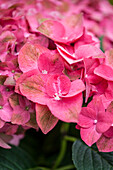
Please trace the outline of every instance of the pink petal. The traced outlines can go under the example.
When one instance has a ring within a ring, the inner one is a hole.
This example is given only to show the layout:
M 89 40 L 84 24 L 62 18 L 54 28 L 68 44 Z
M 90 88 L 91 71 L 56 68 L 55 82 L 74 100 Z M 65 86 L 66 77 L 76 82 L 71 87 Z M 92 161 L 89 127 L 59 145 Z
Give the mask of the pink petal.
M 83 60 L 83 58 L 79 59 L 77 59 L 74 57 L 73 57 L 66 53 L 61 49 L 57 48 L 57 49 L 60 54 L 69 64 L 73 64 L 79 62 Z M 72 56 L 75 56 L 75 52 L 74 55 Z
M 0 119 L 0 128 L 1 128 L 5 125 L 5 121 L 4 121 Z
M 19 103 L 18 99 L 19 95 L 15 93 L 13 94 L 9 97 L 9 102 L 12 108 L 13 108 L 17 105 L 19 105 Z
M 105 60 L 106 65 L 111 66 L 109 67 L 113 68 L 113 49 L 111 49 L 105 52 L 106 57 Z
M 9 86 L 15 86 L 15 81 L 13 76 L 11 76 L 7 78 L 6 79 L 4 83 L 4 85 Z
M 76 95 L 84 91 L 85 90 L 85 86 L 82 80 L 78 79 L 76 80 L 72 82 L 71 81 L 71 86 L 69 91 L 67 95 L 65 96 L 61 96 L 64 97 L 71 97 Z
M 62 73 L 62 72 L 64 69 L 64 65 L 62 59 L 61 59 L 59 54 L 55 54 L 53 55 L 50 53 L 44 53 L 40 55 L 38 61 L 38 66 L 39 70 L 43 73 L 45 70 L 47 75 L 47 73 L 49 73 L 53 74 L 58 73 L 58 74 Z
M 35 69 L 37 69 L 37 61 L 40 54 L 47 51 L 48 52 L 49 50 L 44 47 L 39 45 L 40 44 L 34 45 L 30 43 L 26 43 L 21 49 L 19 53 L 18 59 L 19 65 L 19 69 L 20 67 L 21 71 L 25 72 Z
M 100 139 L 98 140 L 96 144 L 98 148 L 99 152 L 112 152 L 113 150 L 113 136 L 112 138 L 108 138 L 103 135 L 102 135 Z
M 62 22 L 64 26 L 66 31 L 66 35 L 64 36 L 68 37 L 68 42 L 72 42 L 82 36 L 83 32 L 83 18 L 82 14 L 72 14 L 72 15 L 65 17 L 63 22 Z
M 46 102 L 47 98 L 45 94 L 45 90 L 44 85 L 45 87 L 45 82 L 43 81 L 43 77 L 46 75 L 42 75 L 37 72 L 37 74 L 35 75 L 29 76 L 31 77 L 26 77 L 19 85 L 20 90 L 22 94 L 23 95 L 27 97 L 27 99 L 31 100 L 31 101 L 46 105 Z
M 65 95 L 69 92 L 71 84 L 71 83 L 68 77 L 64 75 L 60 75 L 56 74 L 55 75 L 51 75 L 48 79 L 46 85 L 46 91 L 49 96 L 53 97 L 55 94 L 56 93 L 60 96 Z
M 30 120 L 24 125 L 27 126 L 29 128 L 33 128 L 37 130 L 38 132 L 39 128 L 38 125 L 36 121 L 36 113 L 34 112 L 29 111 L 30 113 Z
M 60 54 L 63 52 L 65 55 L 70 56 L 70 58 L 74 58 L 75 60 L 75 53 L 74 55 L 75 52 L 73 46 L 64 44 L 60 44 L 56 43 L 57 48 Z
M 52 130 L 57 123 L 58 121 L 58 119 L 53 115 L 52 114 L 47 106 L 45 105 L 36 104 L 36 119 L 39 126 L 43 133 L 46 134 L 51 130 Z
M 16 106 L 14 110 L 12 115 L 11 122 L 14 124 L 20 125 L 24 125 L 25 123 L 29 121 L 30 117 L 30 113 L 28 111 L 24 110 L 19 106 Z
M 7 122 L 11 121 L 12 111 L 13 111 L 11 107 L 8 102 L 2 107 L 4 108 L 0 110 L 0 117 L 3 121 L 7 121 Z
M 82 104 L 82 93 L 79 94 L 73 97 L 67 98 L 61 98 L 61 100 L 56 100 L 53 98 L 52 100 L 51 98 L 47 101 L 47 105 L 49 108 L 52 114 L 59 119 L 66 122 L 77 122 L 78 120 L 78 116 L 81 110 Z
M 98 115 L 99 112 L 101 112 L 105 113 L 105 109 L 103 104 L 102 101 L 101 96 L 97 95 L 96 94 L 93 98 L 93 100 L 88 104 L 88 108 L 89 107 L 94 110 L 97 115 Z
M 0 147 L 7 148 L 5 149 L 10 149 L 11 148 L 5 141 L 0 138 Z
M 87 117 L 92 119 L 93 120 L 97 119 L 97 115 L 95 111 L 96 110 L 91 109 L 93 108 L 88 107 L 89 105 L 86 107 L 82 107 L 81 113 L 79 113 Z
M 95 68 L 94 73 L 99 76 L 107 80 L 112 81 L 113 81 L 113 69 L 112 68 L 108 66 L 103 64 L 103 65 L 98 66 L 100 67 Z
M 96 125 L 96 130 L 100 133 L 102 133 L 108 130 L 112 124 L 113 122 L 113 114 L 109 112 L 107 112 L 99 111 L 98 116 L 97 114 L 97 119 L 98 121 Z
M 82 127 L 80 128 L 84 127 L 82 128 L 88 128 L 92 126 L 93 126 L 94 122 L 94 120 L 93 119 L 82 114 L 81 115 L 82 111 L 79 115 L 78 125 Z
M 39 72 L 36 68 L 35 70 L 29 71 L 23 74 L 17 79 L 15 88 L 15 92 L 21 94 L 20 90 L 19 89 L 19 85 L 27 78 L 33 76 L 31 75 L 39 74 Z
M 112 138 L 113 136 L 113 127 L 111 126 L 105 133 L 104 131 L 104 136 L 110 138 Z
M 97 122 L 96 127 L 97 132 L 99 133 L 103 133 L 109 129 L 111 125 L 111 123 L 101 122 Z
M 96 126 L 95 125 L 89 128 L 81 128 L 80 131 L 81 137 L 84 142 L 89 146 L 90 146 L 96 142 L 97 142 L 97 140 L 101 137 L 101 133 L 98 133 L 96 130 Z
M 96 58 L 105 58 L 105 56 L 103 52 L 98 48 L 96 46 L 88 45 L 90 44 L 86 45 L 83 45 L 79 46 L 77 50 L 75 51 L 75 55 L 76 59 L 82 59 L 91 57 Z
M 24 72 L 26 72 L 30 70 L 38 68 L 37 67 L 37 61 L 38 57 L 36 47 L 33 47 L 35 46 L 29 43 L 26 43 L 21 49 L 19 53 L 18 60 L 20 69 Z
M 55 41 L 60 42 L 65 40 L 61 39 L 65 36 L 65 28 L 64 27 L 60 22 L 52 20 L 48 20 L 44 21 L 38 28 L 38 31 L 42 33 L 42 34 Z

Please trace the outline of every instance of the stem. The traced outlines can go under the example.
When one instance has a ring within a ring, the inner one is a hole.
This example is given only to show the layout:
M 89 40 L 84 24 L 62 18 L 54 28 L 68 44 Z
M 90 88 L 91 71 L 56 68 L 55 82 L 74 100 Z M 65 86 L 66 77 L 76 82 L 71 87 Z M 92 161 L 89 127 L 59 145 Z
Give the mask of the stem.
M 67 142 L 64 137 L 64 135 L 66 135 L 69 129 L 69 124 L 67 123 L 63 123 L 61 127 L 61 133 L 63 136 L 63 138 L 61 142 L 61 147 L 60 152 L 55 163 L 53 167 L 53 170 L 55 169 L 56 170 L 56 169 L 60 164 L 64 157 L 67 147 Z
M 30 170 L 50 170 L 50 168 L 43 167 L 39 167 L 38 165 L 38 167 L 27 169 Z
M 67 165 L 69 166 L 64 166 L 57 169 L 55 170 L 70 170 L 75 168 L 75 166 L 73 165 Z
M 76 138 L 71 136 L 67 136 L 67 135 L 63 138 L 66 140 L 72 142 L 74 142 L 78 139 Z

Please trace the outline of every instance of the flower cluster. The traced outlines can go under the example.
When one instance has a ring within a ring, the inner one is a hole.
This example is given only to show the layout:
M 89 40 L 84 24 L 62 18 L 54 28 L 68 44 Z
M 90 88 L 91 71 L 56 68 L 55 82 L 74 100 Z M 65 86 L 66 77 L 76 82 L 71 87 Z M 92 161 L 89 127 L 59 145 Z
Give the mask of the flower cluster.
M 90 146 L 96 142 L 99 150 L 107 152 L 113 151 L 112 140 L 113 142 L 113 87 L 113 48 L 103 53 L 100 49 L 100 43 L 97 37 L 92 33 L 88 31 L 96 32 L 90 29 L 86 29 L 88 20 L 88 16 L 84 13 L 85 21 L 83 22 L 83 10 L 89 14 L 92 10 L 92 5 L 88 9 L 89 1 L 81 2 L 71 2 L 66 0 L 62 1 L 46 0 L 36 0 L 32 1 L 28 0 L 20 1 L 7 1 L 1 0 L 0 5 L 0 67 L 0 147 L 9 148 L 8 142 L 18 144 L 19 139 L 23 137 L 25 130 L 30 128 L 41 129 L 44 134 L 47 134 L 57 124 L 58 120 L 71 123 L 77 123 L 77 128 L 80 129 L 81 137 L 84 142 Z M 104 16 L 104 12 L 100 10 L 97 14 Z M 91 102 L 85 107 L 81 107 L 88 102 L 92 98 Z M 104 35 L 110 40 L 107 33 Z M 93 20 L 97 19 L 92 17 L 94 15 L 90 15 Z M 96 7 L 94 11 L 95 14 Z
M 109 2 L 108 0 L 91 0 L 93 1 L 87 0 L 82 0 L 80 1 L 75 1 L 74 3 L 78 13 L 83 12 L 84 14 L 84 23 L 86 28 L 100 38 L 103 38 L 103 46 L 104 50 L 109 50 L 107 49 L 112 48 L 113 44 L 113 29 L 112 31 L 113 23 L 113 7 Z

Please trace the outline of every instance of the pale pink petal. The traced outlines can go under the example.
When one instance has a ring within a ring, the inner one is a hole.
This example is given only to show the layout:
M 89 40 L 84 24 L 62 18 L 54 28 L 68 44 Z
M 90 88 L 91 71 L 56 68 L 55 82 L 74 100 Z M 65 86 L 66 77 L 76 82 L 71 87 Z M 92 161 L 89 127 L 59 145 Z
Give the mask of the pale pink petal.
M 63 38 L 65 35 L 65 28 L 64 27 L 60 22 L 52 20 L 48 20 L 44 21 L 38 28 L 39 33 L 40 32 L 49 38 L 55 41 L 60 42 L 64 41 Z
M 20 67 L 21 71 L 26 72 L 31 70 L 36 69 L 38 68 L 37 63 L 38 58 L 40 54 L 47 51 L 48 52 L 49 50 L 42 46 L 38 44 L 36 45 L 34 45 L 30 43 L 26 43 L 21 49 L 19 53 L 18 59 L 19 65 L 19 69 Z
M 0 147 L 6 148 L 7 149 L 11 149 L 11 145 L 10 147 L 4 140 L 0 138 Z
M 79 46 L 77 50 L 75 52 L 75 58 L 78 59 L 82 59 L 91 57 L 96 58 L 105 58 L 105 56 L 103 52 L 98 48 L 95 46 L 91 45 L 87 44 L 89 45 L 83 45 Z
M 65 28 L 66 32 L 65 38 L 66 37 L 68 37 L 68 42 L 72 42 L 81 37 L 83 33 L 83 16 L 80 12 L 80 14 L 73 14 L 64 18 L 64 21 L 62 22 Z
M 90 146 L 96 142 L 97 142 L 97 140 L 101 137 L 101 133 L 98 133 L 96 130 L 96 126 L 95 125 L 89 128 L 81 128 L 80 131 L 81 137 L 84 142 L 89 146 Z
M 96 68 L 95 67 L 94 73 L 99 76 L 107 80 L 112 81 L 113 81 L 113 69 L 112 68 L 108 66 L 103 64 L 104 65 L 101 65 Z
M 45 90 L 44 85 L 45 87 L 45 82 L 44 82 L 42 77 L 46 76 L 45 75 L 37 74 L 35 75 L 33 75 L 27 78 L 27 77 L 19 84 L 19 88 L 22 94 L 23 95 L 27 97 L 27 99 L 32 100 L 30 101 L 36 102 L 42 104 L 46 105 L 44 104 L 46 104 L 47 96 L 45 94 Z
M 111 67 L 112 69 L 113 67 L 113 49 L 111 49 L 105 52 L 106 57 L 105 60 L 105 64 Z

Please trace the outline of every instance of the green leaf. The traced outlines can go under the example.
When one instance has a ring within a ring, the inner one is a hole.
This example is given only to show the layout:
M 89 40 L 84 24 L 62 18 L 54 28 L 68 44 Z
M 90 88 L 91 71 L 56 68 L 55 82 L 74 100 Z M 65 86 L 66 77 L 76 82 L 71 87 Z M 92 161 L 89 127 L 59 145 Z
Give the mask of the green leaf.
M 34 166 L 35 166 L 35 164 L 33 160 L 32 159 L 29 154 L 20 148 L 15 146 L 12 146 L 12 148 L 7 150 L 8 149 L 0 148 L 0 169 L 3 170 L 25 170 Z
M 94 150 L 94 148 L 88 147 L 86 144 L 79 140 L 78 140 L 76 141 L 75 141 L 72 147 L 72 159 L 74 164 L 77 169 L 78 170 L 113 170 L 113 152 L 107 153 L 98 152 L 97 150 Z
M 109 0 L 110 4 L 113 5 L 113 0 Z
M 103 46 L 103 39 L 104 37 L 102 35 L 100 38 L 99 36 L 100 44 L 100 49 L 104 52 L 105 52 Z

